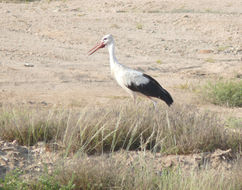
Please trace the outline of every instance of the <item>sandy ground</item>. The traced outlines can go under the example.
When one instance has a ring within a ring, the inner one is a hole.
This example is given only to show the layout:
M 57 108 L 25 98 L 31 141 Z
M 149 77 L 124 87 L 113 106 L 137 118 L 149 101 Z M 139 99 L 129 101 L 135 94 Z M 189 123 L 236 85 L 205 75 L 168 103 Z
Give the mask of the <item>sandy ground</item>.
M 106 34 L 113 34 L 116 44 L 116 55 L 121 63 L 142 71 L 156 78 L 172 95 L 176 103 L 187 103 L 195 104 L 206 109 L 228 113 L 237 116 L 242 116 L 242 110 L 238 108 L 222 108 L 205 102 L 190 90 L 210 79 L 241 77 L 242 71 L 242 1 L 238 0 L 204 0 L 196 2 L 189 0 L 179 1 L 139 0 L 131 1 L 74 0 L 70 1 L 37 1 L 26 3 L 0 3 L 0 104 L 6 104 L 11 103 L 20 105 L 24 104 L 50 106 L 56 105 L 75 106 L 80 106 L 88 104 L 101 105 L 125 101 L 130 97 L 119 87 L 110 75 L 108 55 L 107 49 L 103 49 L 91 56 L 87 56 L 87 52 Z

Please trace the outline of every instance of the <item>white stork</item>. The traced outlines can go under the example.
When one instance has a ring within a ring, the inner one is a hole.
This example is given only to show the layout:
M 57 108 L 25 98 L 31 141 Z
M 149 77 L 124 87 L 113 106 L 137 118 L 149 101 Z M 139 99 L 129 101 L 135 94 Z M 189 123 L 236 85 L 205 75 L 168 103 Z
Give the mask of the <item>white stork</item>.
M 168 106 L 170 106 L 173 102 L 173 100 L 170 94 L 154 79 L 150 76 L 138 71 L 134 70 L 123 65 L 119 63 L 115 56 L 114 49 L 114 42 L 113 38 L 111 34 L 104 36 L 99 44 L 98 44 L 93 48 L 89 51 L 89 55 L 93 54 L 97 50 L 106 46 L 108 47 L 110 62 L 111 72 L 114 77 L 119 85 L 123 88 L 131 95 L 134 100 L 135 103 L 136 99 L 136 94 L 139 95 L 143 95 L 147 97 L 153 102 L 155 108 L 156 106 L 156 101 L 153 100 L 152 97 L 161 99 L 161 100 L 165 101 Z

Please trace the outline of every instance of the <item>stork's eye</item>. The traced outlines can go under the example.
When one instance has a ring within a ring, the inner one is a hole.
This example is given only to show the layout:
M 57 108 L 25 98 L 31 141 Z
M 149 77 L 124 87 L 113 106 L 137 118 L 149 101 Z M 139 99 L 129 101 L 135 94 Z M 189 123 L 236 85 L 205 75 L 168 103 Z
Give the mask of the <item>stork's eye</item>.
M 105 40 L 107 40 L 107 38 L 102 39 Z

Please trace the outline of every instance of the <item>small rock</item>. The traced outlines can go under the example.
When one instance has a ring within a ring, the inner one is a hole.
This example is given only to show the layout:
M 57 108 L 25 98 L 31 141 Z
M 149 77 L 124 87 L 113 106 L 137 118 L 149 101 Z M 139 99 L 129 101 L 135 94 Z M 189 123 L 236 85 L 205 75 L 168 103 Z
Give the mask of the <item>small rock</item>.
M 35 102 L 33 101 L 28 101 L 29 104 L 35 104 Z
M 34 65 L 33 64 L 25 63 L 24 66 L 27 67 L 34 67 Z
M 56 9 L 52 11 L 54 12 L 57 13 L 55 12 L 60 12 L 60 9 Z
M 5 147 L 9 145 L 8 141 L 7 143 L 6 141 L 3 146 Z
M 12 143 L 12 145 L 17 145 L 17 140 L 14 140 Z
M 9 159 L 3 156 L 1 156 L 1 159 L 5 161 L 6 162 L 8 162 Z
M 47 105 L 49 104 L 44 101 L 42 101 L 41 104 L 46 106 Z
M 2 148 L 2 151 L 10 151 L 14 150 L 14 147 L 6 147 Z

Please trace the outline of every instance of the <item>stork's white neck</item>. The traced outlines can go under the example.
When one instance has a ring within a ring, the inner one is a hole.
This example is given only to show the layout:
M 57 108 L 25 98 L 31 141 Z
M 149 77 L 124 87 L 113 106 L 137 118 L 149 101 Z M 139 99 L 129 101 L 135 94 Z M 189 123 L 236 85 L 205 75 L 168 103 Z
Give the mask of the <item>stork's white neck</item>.
M 110 60 L 110 66 L 111 72 L 114 76 L 115 74 L 115 70 L 121 69 L 119 68 L 124 66 L 123 65 L 119 63 L 117 59 L 116 58 L 114 50 L 114 42 L 113 42 L 109 44 L 108 47 L 109 54 Z
M 118 62 L 115 55 L 114 48 L 114 41 L 112 44 L 111 42 L 108 46 L 109 55 L 110 59 L 110 64 L 114 63 L 112 64 L 115 64 L 117 62 Z

